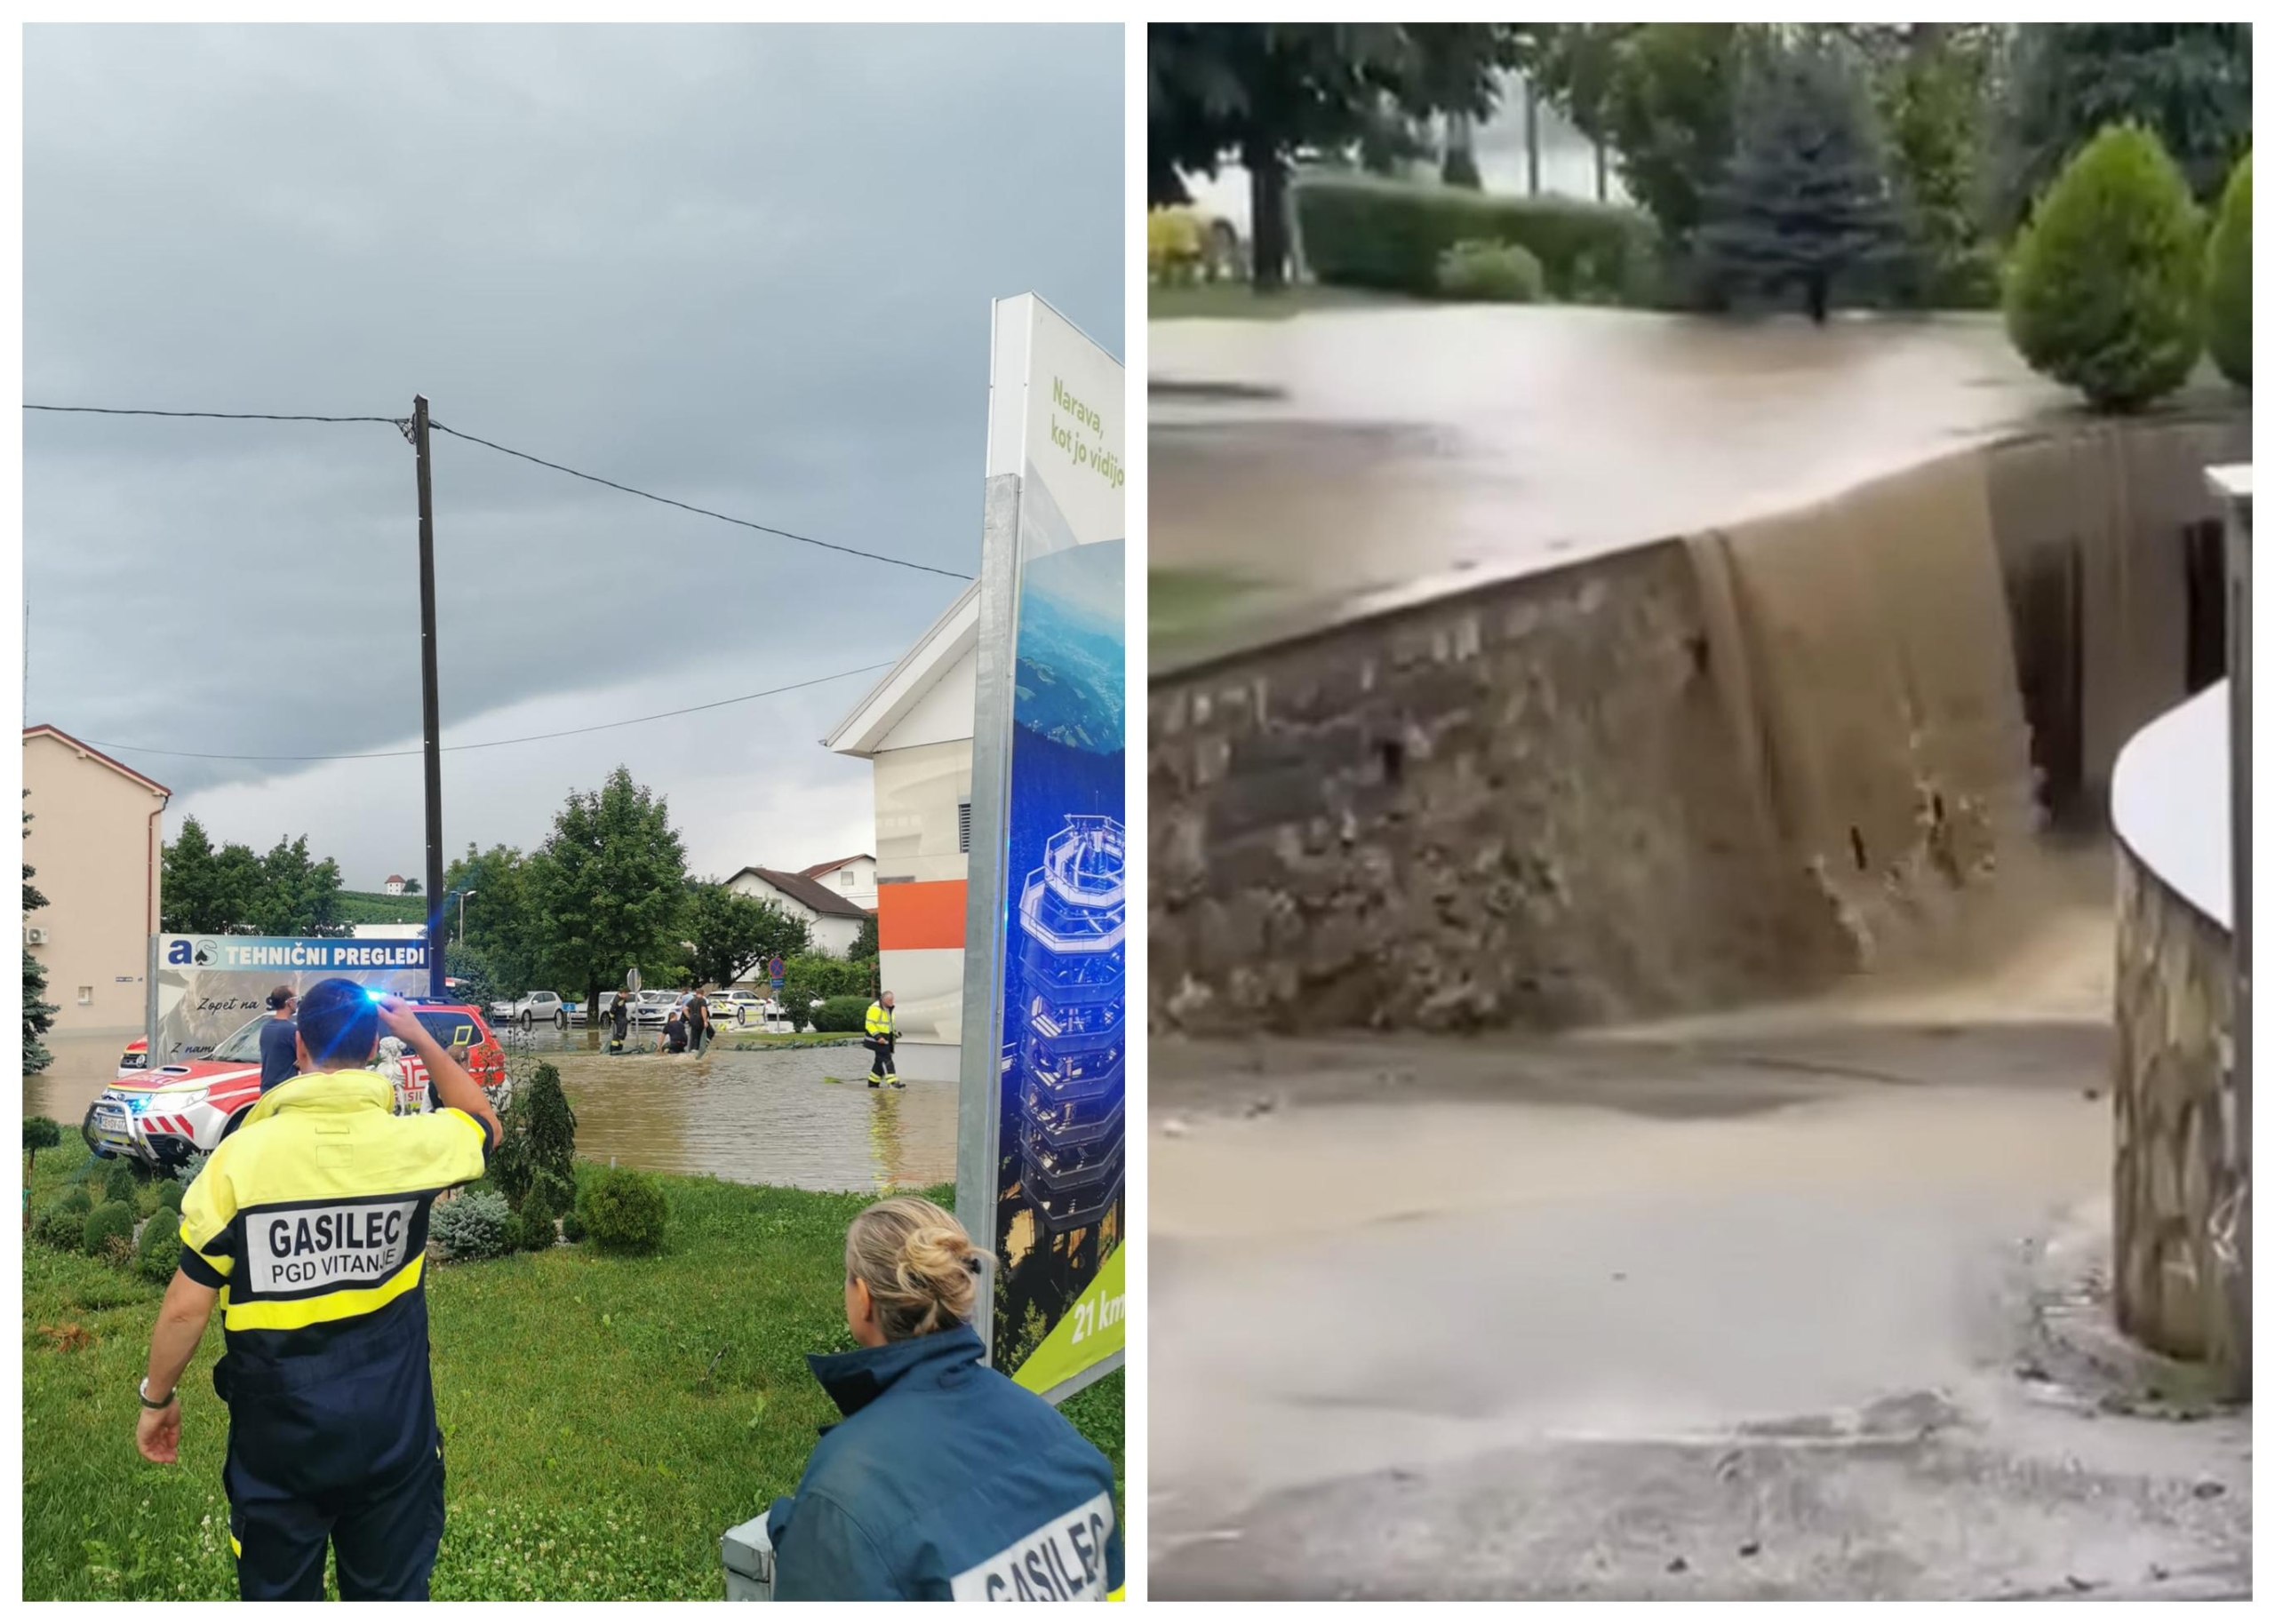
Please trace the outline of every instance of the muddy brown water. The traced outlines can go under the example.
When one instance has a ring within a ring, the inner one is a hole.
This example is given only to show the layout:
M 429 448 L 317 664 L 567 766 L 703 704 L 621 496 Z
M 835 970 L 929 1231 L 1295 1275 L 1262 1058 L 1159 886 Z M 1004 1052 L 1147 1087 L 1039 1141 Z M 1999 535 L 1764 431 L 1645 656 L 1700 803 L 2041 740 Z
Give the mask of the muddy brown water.
M 717 1047 L 699 1058 L 637 1054 L 611 1056 L 582 1030 L 506 1035 L 509 1051 L 556 1064 L 578 1118 L 578 1146 L 584 1157 L 650 1170 L 816 1190 L 862 1191 L 924 1188 L 954 1176 L 956 1101 L 953 1083 L 913 1081 L 903 1090 L 869 1090 L 863 1083 L 869 1056 L 857 1047 L 757 1051 Z M 56 1059 L 46 1073 L 25 1079 L 25 1111 L 55 1117 L 72 1136 L 87 1106 L 112 1078 L 124 1039 L 49 1038 Z

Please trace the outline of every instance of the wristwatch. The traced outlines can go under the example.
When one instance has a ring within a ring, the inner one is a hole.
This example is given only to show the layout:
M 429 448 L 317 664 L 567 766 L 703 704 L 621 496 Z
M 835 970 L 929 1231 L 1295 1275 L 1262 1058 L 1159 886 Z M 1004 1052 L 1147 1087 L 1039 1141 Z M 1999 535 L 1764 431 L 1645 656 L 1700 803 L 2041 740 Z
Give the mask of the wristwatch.
M 155 1410 L 160 1410 L 169 1407 L 175 1401 L 176 1392 L 171 1391 L 162 1399 L 154 1400 L 149 1395 L 148 1389 L 148 1375 L 138 1381 L 138 1394 L 144 1407 Z

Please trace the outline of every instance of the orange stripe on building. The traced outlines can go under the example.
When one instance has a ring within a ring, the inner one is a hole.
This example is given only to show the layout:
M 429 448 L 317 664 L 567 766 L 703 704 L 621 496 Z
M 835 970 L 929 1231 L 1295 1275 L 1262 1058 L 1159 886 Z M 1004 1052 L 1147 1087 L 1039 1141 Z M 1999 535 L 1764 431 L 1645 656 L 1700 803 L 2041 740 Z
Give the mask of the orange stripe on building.
M 882 950 L 962 949 L 965 943 L 967 881 L 962 880 L 890 884 L 880 887 L 878 896 L 879 949 Z

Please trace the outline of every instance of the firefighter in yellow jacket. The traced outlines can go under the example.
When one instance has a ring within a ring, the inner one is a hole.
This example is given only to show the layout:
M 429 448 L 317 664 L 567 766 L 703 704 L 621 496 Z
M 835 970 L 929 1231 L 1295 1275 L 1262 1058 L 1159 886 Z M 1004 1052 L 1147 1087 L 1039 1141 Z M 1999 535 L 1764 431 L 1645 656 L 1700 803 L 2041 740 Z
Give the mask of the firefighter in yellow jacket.
M 484 1094 L 403 1002 L 341 978 L 314 986 L 299 1001 L 298 1076 L 269 1091 L 214 1152 L 182 1199 L 180 1259 L 154 1333 L 136 1444 L 147 1460 L 176 1461 L 183 1419 L 176 1388 L 219 1302 L 227 1350 L 214 1371 L 214 1387 L 230 1412 L 224 1482 L 242 1598 L 321 1600 L 328 1545 L 335 1554 L 342 1599 L 424 1600 L 444 1521 L 443 1458 L 430 1375 L 423 1265 L 430 1207 L 439 1193 L 482 1176 L 501 1128 Z M 369 1069 L 382 1031 L 403 1041 L 427 1067 L 438 1108 L 430 1114 L 395 1117 L 391 1087 Z
M 897 1036 L 893 1023 L 894 994 L 886 991 L 869 1007 L 866 1015 L 864 1045 L 872 1051 L 874 1058 L 867 1085 L 873 1088 L 882 1087 L 903 1087 L 895 1072 L 893 1049 Z

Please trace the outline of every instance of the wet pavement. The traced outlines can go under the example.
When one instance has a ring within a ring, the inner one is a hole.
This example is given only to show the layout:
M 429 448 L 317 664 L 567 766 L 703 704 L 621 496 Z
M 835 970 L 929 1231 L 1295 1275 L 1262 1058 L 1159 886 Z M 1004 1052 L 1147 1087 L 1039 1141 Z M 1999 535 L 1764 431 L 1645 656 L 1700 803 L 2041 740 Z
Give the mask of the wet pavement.
M 2249 1415 L 2143 1416 L 2114 1375 L 2048 1333 L 2054 1305 L 2104 1320 L 2110 1142 L 2107 1025 L 2083 1016 L 2107 987 L 2105 919 L 2001 981 L 1898 993 L 1868 985 L 1808 1005 L 1549 1041 L 1341 1039 L 1252 1047 L 1156 1043 L 1152 1060 L 1152 1594 L 1163 1597 L 1905 1597 L 2247 1594 L 2249 1581 Z
M 1414 306 L 1315 312 L 1277 322 L 1170 321 L 1149 325 L 1149 544 L 1155 665 L 1237 649 L 1481 581 L 1788 508 L 1937 453 L 2026 428 L 2077 421 L 2070 396 L 2030 372 L 2013 354 L 1996 314 L 1839 319 L 1819 330 L 1797 318 L 1745 322 L 1586 308 Z M 2232 397 L 2207 384 L 2201 399 Z
M 556 1064 L 577 1118 L 579 1156 L 646 1169 L 817 1190 L 863 1191 L 926 1187 L 954 1178 L 956 1100 L 954 1083 L 910 1082 L 904 1090 L 869 1090 L 863 1082 L 870 1057 L 856 1046 L 740 1052 L 722 1045 L 698 1057 L 606 1054 L 591 1033 L 573 1029 L 503 1035 L 510 1053 Z M 46 1074 L 25 1080 L 26 1112 L 52 1115 L 72 1131 L 114 1071 L 123 1039 L 52 1039 L 56 1063 Z

